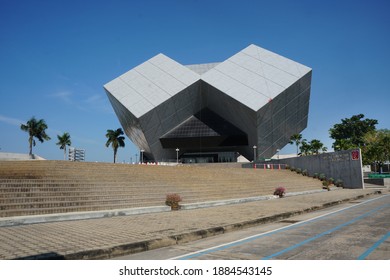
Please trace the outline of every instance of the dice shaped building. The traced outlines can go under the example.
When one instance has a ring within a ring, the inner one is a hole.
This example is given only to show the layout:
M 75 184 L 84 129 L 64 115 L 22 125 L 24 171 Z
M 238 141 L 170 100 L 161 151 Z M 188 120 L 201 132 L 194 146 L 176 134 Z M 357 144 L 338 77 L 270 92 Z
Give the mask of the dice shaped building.
M 224 162 L 235 161 L 239 154 L 250 160 L 257 160 L 271 157 L 288 143 L 291 135 L 299 133 L 307 127 L 310 95 L 312 70 L 308 67 L 255 45 L 251 45 L 221 63 L 183 65 L 164 55 L 159 54 L 104 85 L 105 90 L 115 112 L 126 134 L 143 153 L 144 159 L 157 162 L 176 161 L 178 155 L 182 162 Z

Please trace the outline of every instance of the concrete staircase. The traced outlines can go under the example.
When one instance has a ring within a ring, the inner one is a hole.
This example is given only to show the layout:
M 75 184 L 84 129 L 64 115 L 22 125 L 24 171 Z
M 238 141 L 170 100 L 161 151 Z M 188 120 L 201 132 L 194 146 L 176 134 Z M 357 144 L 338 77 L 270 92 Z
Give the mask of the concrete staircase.
M 233 168 L 238 165 L 186 165 L 172 166 L 136 165 L 101 163 L 56 161 L 2 161 L 0 165 L 0 217 L 6 217 L 32 215 L 131 208 L 164 205 L 166 193 L 179 193 L 183 198 L 183 203 L 189 203 L 271 195 L 276 187 L 285 186 L 288 192 L 296 192 L 310 190 L 321 189 L 322 185 L 320 181 L 294 173 L 288 170 L 268 170 Z

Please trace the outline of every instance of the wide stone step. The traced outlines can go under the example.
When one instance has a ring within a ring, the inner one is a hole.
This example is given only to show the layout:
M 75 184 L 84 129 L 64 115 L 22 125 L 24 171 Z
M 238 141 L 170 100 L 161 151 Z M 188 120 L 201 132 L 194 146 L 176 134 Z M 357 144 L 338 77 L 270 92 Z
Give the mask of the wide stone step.
M 321 188 L 321 182 L 286 170 L 260 170 L 236 168 L 228 168 L 224 165 L 206 165 L 202 166 L 186 165 L 173 167 L 167 166 L 154 166 L 98 163 L 55 161 L 28 161 L 24 162 L 0 162 L 0 216 L 45 214 L 78 211 L 94 211 L 99 210 L 164 205 L 166 193 L 179 193 L 183 198 L 183 203 L 191 203 L 271 195 L 276 187 L 282 186 L 287 188 L 287 192 L 302 191 L 312 189 Z

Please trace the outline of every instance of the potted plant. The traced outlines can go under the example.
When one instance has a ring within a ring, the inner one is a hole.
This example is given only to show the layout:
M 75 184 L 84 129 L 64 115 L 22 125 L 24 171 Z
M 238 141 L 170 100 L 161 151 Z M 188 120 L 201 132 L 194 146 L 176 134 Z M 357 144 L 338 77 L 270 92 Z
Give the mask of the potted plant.
M 283 187 L 279 187 L 275 189 L 274 194 L 275 195 L 279 196 L 280 198 L 284 197 L 285 193 L 286 193 L 286 189 Z
M 171 207 L 171 210 L 178 210 L 182 207 L 179 204 L 182 200 L 181 196 L 179 194 L 173 193 L 175 194 L 168 194 L 166 195 L 166 199 L 165 203 L 166 205 Z

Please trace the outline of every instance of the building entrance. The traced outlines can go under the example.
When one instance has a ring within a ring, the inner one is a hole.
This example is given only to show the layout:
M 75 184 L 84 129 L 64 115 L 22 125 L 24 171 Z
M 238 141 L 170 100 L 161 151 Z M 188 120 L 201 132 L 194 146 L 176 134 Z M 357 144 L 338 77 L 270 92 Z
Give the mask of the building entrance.
M 180 158 L 182 163 L 208 163 L 227 162 L 236 162 L 237 160 L 237 153 L 233 152 L 206 152 L 204 153 L 187 153 L 183 154 Z

